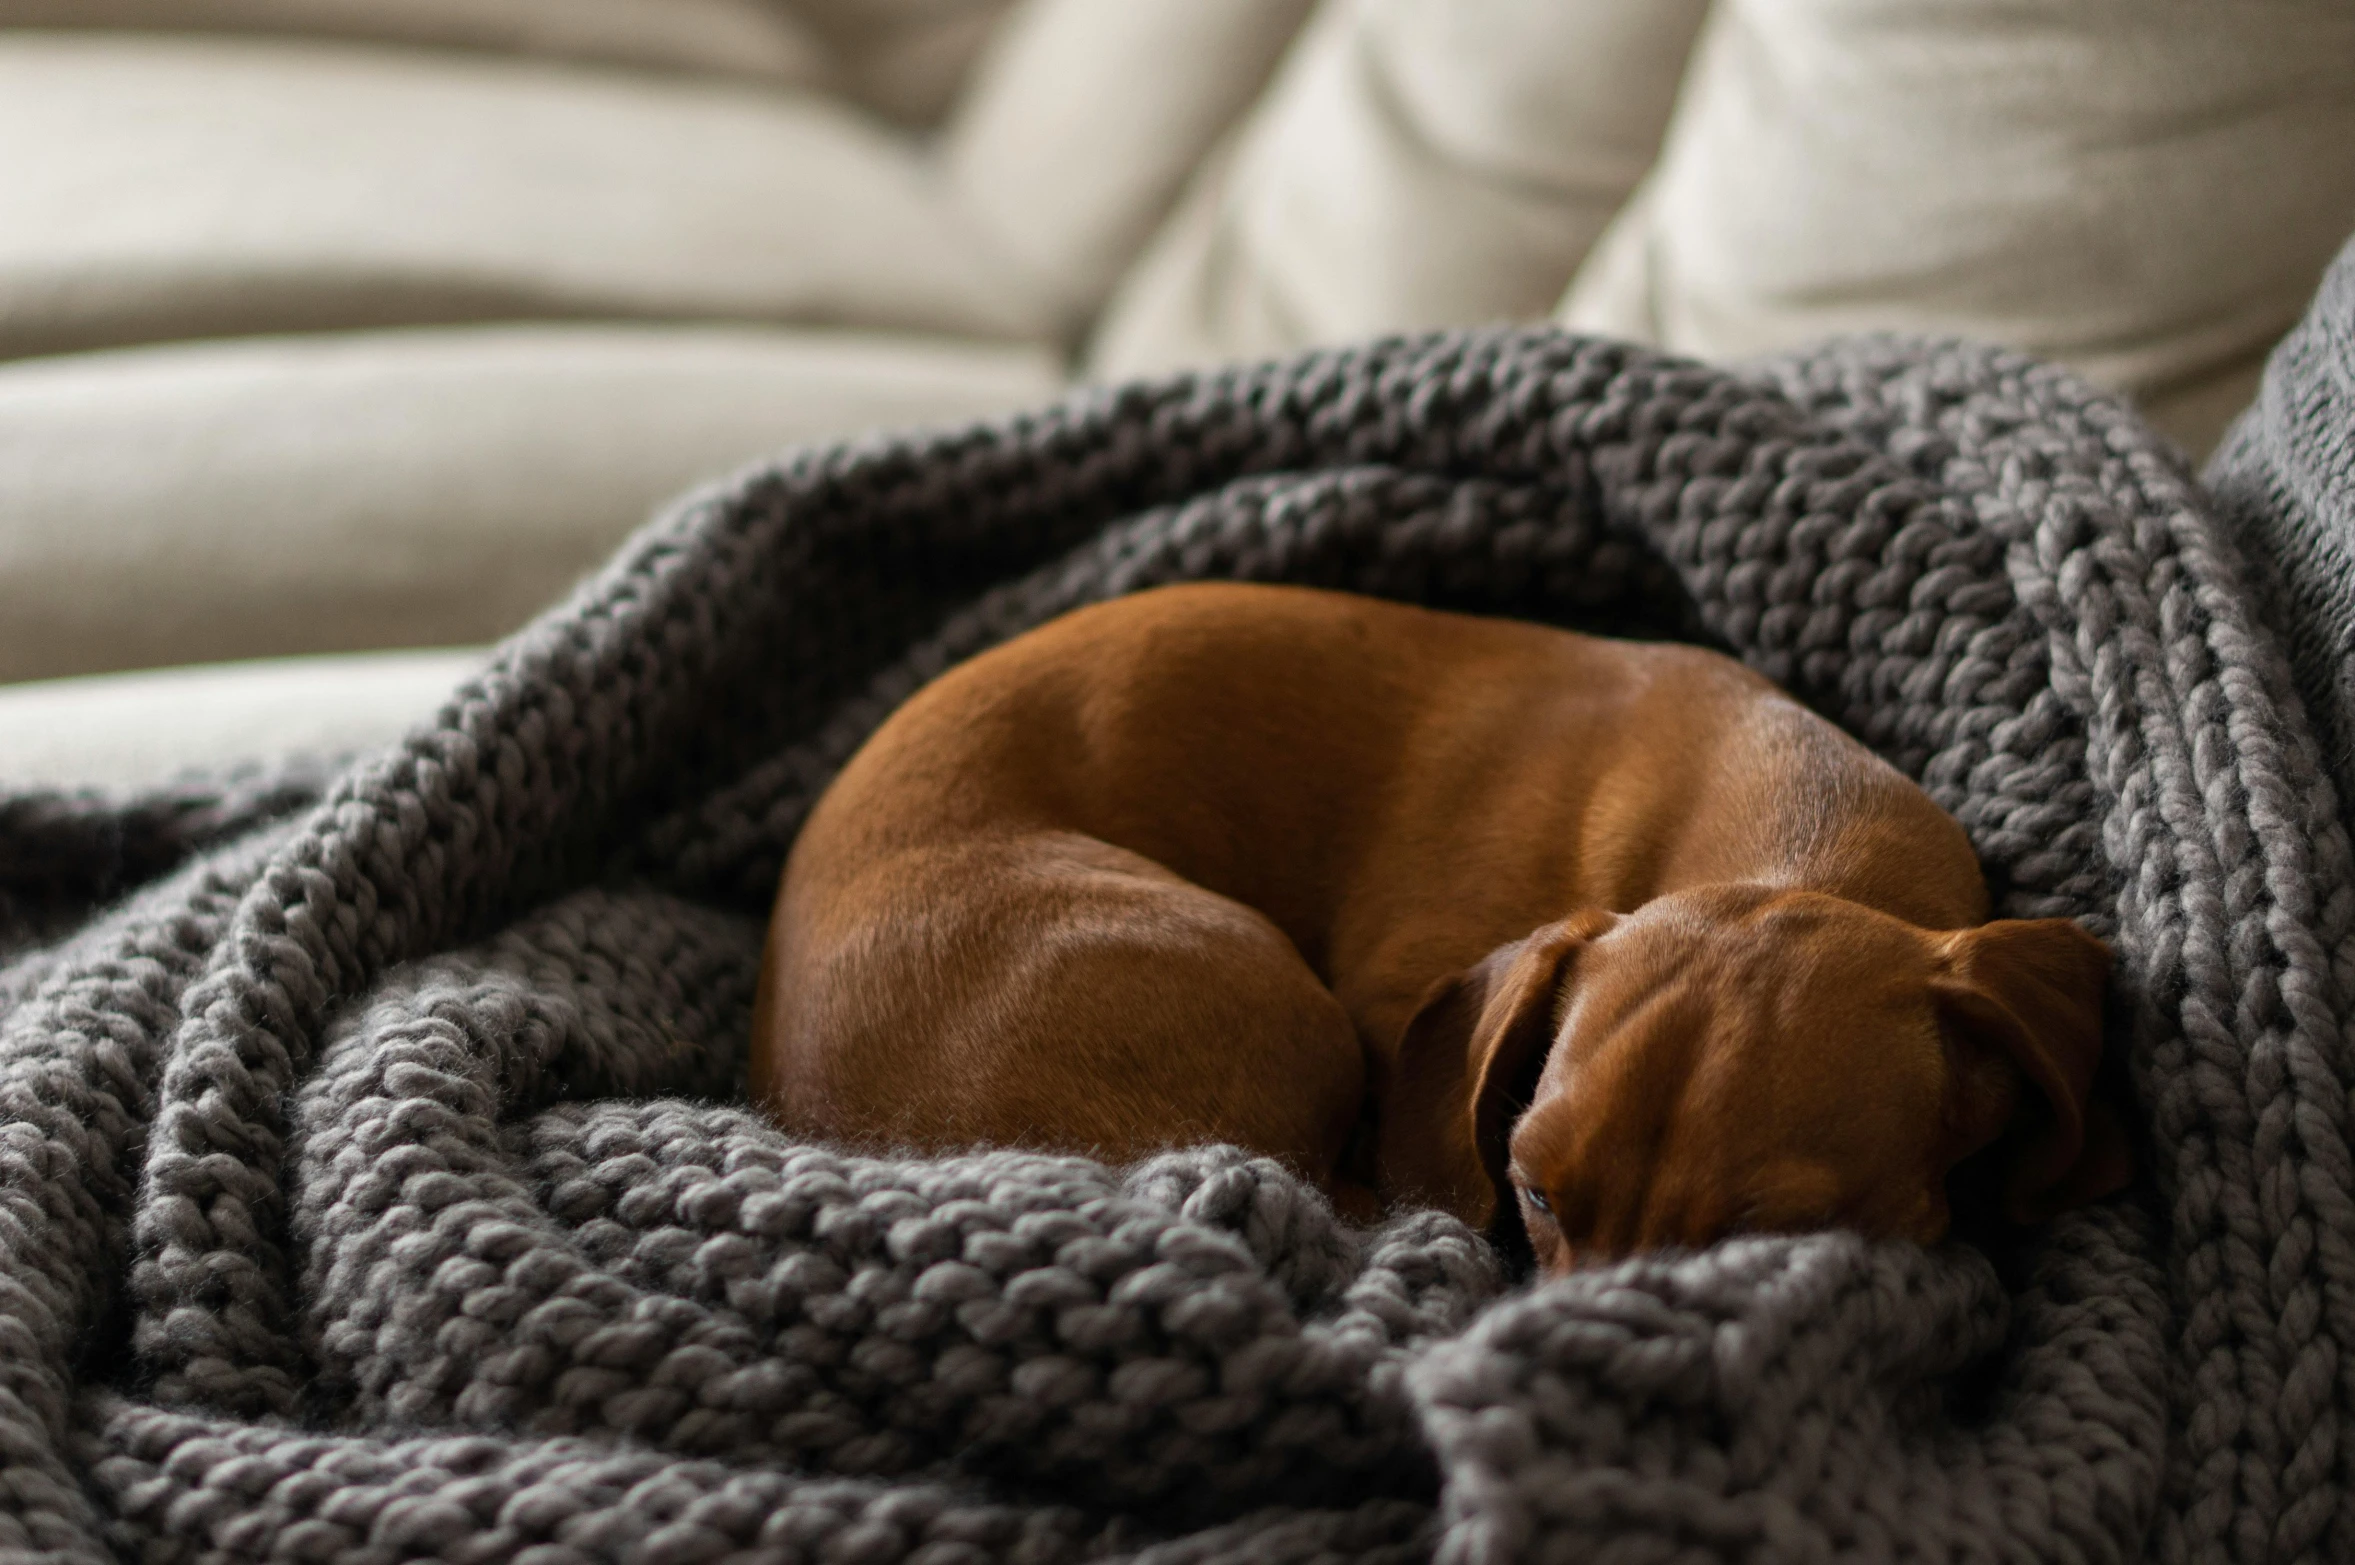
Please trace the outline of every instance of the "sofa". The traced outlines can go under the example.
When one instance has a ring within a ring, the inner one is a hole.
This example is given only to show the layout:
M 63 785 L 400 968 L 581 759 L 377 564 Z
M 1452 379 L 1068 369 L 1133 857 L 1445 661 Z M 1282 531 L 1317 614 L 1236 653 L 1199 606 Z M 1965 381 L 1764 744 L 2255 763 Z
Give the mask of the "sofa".
M 2050 0 L 1493 0 L 585 0 L 0 0 L 0 137 L 43 152 L 0 169 L 0 782 L 134 788 L 184 768 L 364 748 L 425 717 L 490 644 L 557 600 L 669 495 L 790 447 L 1008 413 L 1085 386 L 1432 326 L 1539 319 L 1731 362 L 1834 334 L 1880 329 L 1990 340 L 2059 360 L 2134 400 L 2194 460 L 2218 440 L 2355 217 L 2355 13 L 2325 0 Z
M 2350 20 L 2324 5 L 2030 0 L 1721 0 L 1716 6 L 904 0 L 0 0 L 0 120 L 11 132 L 0 264 L 0 912 L 0 1554 L 56 1560 L 905 1561 L 1851 1558 L 2330 1561 L 2355 1557 L 2355 864 L 2346 818 L 2355 248 L 2237 404 L 2348 222 Z M 1763 1234 L 1521 1288 L 1481 1236 L 1432 1211 L 1356 1229 L 1277 1163 L 1199 1146 L 1124 1169 L 1003 1149 L 927 1160 L 792 1141 L 739 1094 L 768 899 L 817 792 L 896 702 L 943 667 L 1081 602 L 1211 576 L 1286 580 L 1727 646 L 1915 776 L 1972 837 L 2001 917 L 2075 917 L 2116 953 L 2105 1056 L 2143 1171 L 2126 1192 L 1982 1247 Z

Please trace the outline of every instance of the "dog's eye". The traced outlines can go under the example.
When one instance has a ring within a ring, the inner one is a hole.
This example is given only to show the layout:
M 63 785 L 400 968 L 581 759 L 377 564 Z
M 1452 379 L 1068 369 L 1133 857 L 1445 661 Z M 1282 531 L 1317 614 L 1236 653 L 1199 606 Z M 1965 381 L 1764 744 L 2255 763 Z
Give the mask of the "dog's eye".
M 1550 1202 L 1544 1193 L 1533 1186 L 1523 1186 L 1522 1191 L 1523 1197 L 1537 1210 L 1550 1216 L 1552 1212 Z

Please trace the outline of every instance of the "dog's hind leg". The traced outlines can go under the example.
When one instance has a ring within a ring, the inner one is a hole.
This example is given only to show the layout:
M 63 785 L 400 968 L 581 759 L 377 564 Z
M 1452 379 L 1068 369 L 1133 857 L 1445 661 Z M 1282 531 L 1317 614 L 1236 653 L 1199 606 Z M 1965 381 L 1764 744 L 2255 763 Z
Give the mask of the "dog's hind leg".
M 1161 865 L 1088 836 L 1042 832 L 915 848 L 869 870 L 870 884 L 846 902 L 863 910 L 861 927 L 799 934 L 761 1005 L 780 1006 L 778 1064 L 757 1087 L 780 1122 L 802 1133 L 930 1150 L 994 1143 L 1083 1152 L 1121 1163 L 1172 1146 L 1219 1140 L 1277 1157 L 1329 1186 L 1359 1117 L 1367 1080 L 1360 1045 L 1347 1015 L 1281 930 L 1258 912 L 1179 877 Z

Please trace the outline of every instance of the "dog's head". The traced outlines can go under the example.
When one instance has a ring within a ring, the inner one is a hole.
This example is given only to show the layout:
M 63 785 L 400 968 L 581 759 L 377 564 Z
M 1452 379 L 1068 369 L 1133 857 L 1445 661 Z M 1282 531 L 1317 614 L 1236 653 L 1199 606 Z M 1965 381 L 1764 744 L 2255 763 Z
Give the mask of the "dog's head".
M 2119 1188 L 2131 1172 L 2122 1127 L 2092 1095 L 2109 950 L 2067 920 L 2001 921 L 1962 931 L 1929 931 L 1833 895 L 1726 885 L 1667 896 L 1624 916 L 1591 910 L 1541 929 L 1433 988 L 1406 1029 L 1379 1143 L 1386 1186 L 1489 1224 L 1515 1204 L 1542 1270 L 1645 1248 L 1698 1245 L 1738 1231 L 1785 1232 L 1837 1227 L 1931 1243 L 1949 1228 L 1947 1174 L 1966 1157 L 1991 1171 L 2001 1212 L 2031 1222 Z

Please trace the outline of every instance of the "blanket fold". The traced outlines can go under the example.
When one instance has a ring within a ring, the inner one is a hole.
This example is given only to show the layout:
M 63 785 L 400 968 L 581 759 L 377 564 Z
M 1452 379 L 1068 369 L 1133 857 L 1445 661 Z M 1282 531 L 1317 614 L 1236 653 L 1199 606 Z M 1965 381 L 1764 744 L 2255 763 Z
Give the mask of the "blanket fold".
M 1826 1559 L 2355 1558 L 2355 1161 L 2348 1156 L 2350 852 L 2288 664 L 2261 625 L 2241 557 L 2164 441 L 2066 373 L 1990 349 L 1867 338 L 1734 374 L 1550 330 L 1401 339 L 1244 370 L 1111 388 L 998 424 L 807 451 L 687 499 L 529 630 L 407 742 L 329 779 L 252 779 L 148 801 L 0 800 L 0 1548 L 61 1560 L 864 1561 Z M 1123 1169 L 1001 1151 L 908 1160 L 791 1143 L 739 1101 L 762 914 L 794 832 L 825 781 L 898 699 L 946 666 L 1081 602 L 1207 575 L 1297 581 L 1580 626 L 1712 640 L 1783 683 L 1917 777 L 1971 832 L 2005 915 L 2079 917 L 2119 951 L 2115 1038 L 2144 1126 L 2144 1187 L 2043 1229 L 2002 1271 L 1962 1243 L 1927 1251 L 1837 1235 L 1745 1240 L 1513 1289 L 1478 1236 L 1433 1212 L 1354 1231 L 1281 1167 L 1210 1147 Z

